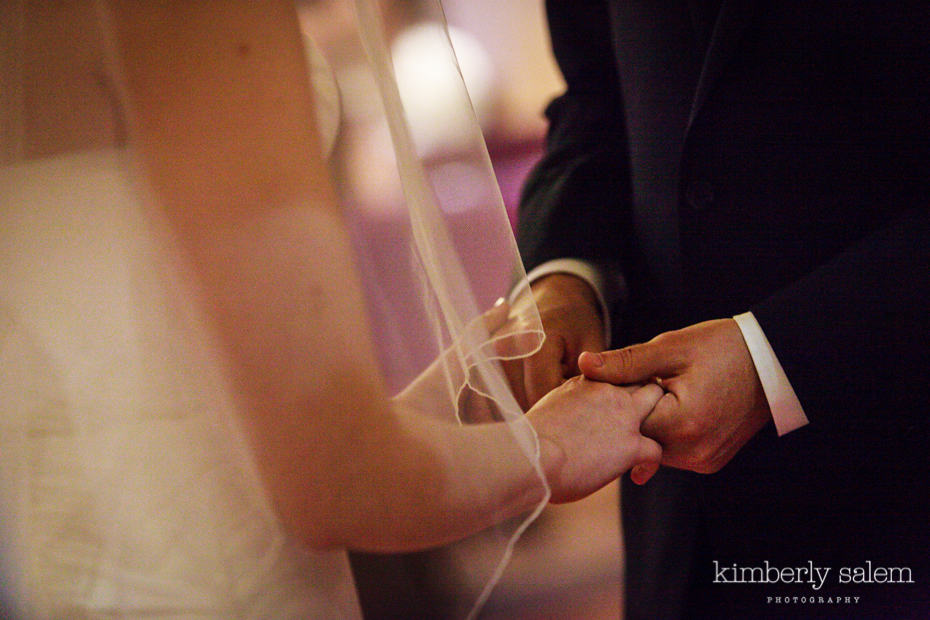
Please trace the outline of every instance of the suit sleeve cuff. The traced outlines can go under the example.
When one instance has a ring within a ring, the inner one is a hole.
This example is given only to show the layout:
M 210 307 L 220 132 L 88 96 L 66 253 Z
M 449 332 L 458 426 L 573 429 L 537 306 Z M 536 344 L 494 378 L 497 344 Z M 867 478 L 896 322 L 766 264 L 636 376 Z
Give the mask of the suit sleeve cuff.
M 783 369 L 759 324 L 751 311 L 733 317 L 740 329 L 749 351 L 769 405 L 778 435 L 782 436 L 809 423 L 808 419 Z
M 602 269 L 588 261 L 572 258 L 561 258 L 545 262 L 530 271 L 527 275 L 528 280 L 530 284 L 548 275 L 559 273 L 574 275 L 587 283 L 595 293 L 603 322 L 605 337 L 604 341 L 609 347 L 612 331 L 609 307 L 609 302 L 617 300 L 609 299 L 605 275 Z M 622 285 L 619 290 L 623 290 Z

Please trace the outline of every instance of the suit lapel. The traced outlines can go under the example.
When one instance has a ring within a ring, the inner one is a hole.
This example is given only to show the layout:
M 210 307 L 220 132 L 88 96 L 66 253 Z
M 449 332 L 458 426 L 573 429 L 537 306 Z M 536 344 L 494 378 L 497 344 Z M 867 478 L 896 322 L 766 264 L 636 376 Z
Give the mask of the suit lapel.
M 703 56 L 696 43 L 689 3 L 685 0 L 614 0 L 609 3 L 617 64 L 623 94 L 629 140 L 633 194 L 633 226 L 652 281 L 657 285 L 658 307 L 676 308 L 680 306 L 677 299 L 682 289 L 678 244 L 678 169 L 689 110 Z
M 690 128 L 705 102 L 708 95 L 740 42 L 745 31 L 755 14 L 756 2 L 749 0 L 724 0 L 714 28 L 696 89 L 689 116 L 687 127 Z

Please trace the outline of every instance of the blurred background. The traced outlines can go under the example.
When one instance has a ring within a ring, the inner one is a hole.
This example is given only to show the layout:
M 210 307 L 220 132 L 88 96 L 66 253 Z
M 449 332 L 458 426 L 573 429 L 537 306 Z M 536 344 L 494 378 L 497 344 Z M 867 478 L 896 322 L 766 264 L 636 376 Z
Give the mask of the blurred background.
M 516 222 L 520 186 L 540 155 L 546 128 L 543 109 L 564 87 L 550 50 L 542 0 L 442 0 L 442 4 L 461 70 L 480 124 L 511 224 Z M 522 538 L 501 581 L 484 610 L 482 617 L 519 619 L 542 618 L 620 618 L 622 605 L 621 577 L 622 559 L 618 510 L 618 485 L 614 483 L 583 501 L 569 505 L 548 507 Z M 391 226 L 391 215 L 403 201 L 394 167 L 390 136 L 378 119 L 376 87 L 365 72 L 357 69 L 362 63 L 354 37 L 353 3 L 342 0 L 306 0 L 299 5 L 303 30 L 324 50 L 341 87 L 373 94 L 342 102 L 341 114 L 350 120 L 351 134 L 339 136 L 349 187 L 343 191 L 369 218 L 369 225 Z M 438 59 L 435 36 L 416 25 L 421 12 L 428 13 L 427 7 L 414 0 L 399 0 L 381 4 L 405 106 L 423 120 L 415 137 L 420 148 L 441 157 L 460 148 L 462 118 L 458 118 L 457 107 L 446 104 L 441 83 L 450 76 Z M 442 595 L 481 590 L 484 576 L 441 570 L 442 562 L 428 556 L 388 558 L 355 554 L 352 559 L 364 607 L 371 617 L 390 616 L 403 597 L 400 593 L 412 580 L 416 589 L 427 583 L 440 603 L 421 601 L 423 614 L 442 607 Z M 468 170 L 456 169 L 449 181 L 457 188 L 468 188 Z M 475 555 L 475 565 L 481 565 L 482 546 L 478 540 L 463 552 Z

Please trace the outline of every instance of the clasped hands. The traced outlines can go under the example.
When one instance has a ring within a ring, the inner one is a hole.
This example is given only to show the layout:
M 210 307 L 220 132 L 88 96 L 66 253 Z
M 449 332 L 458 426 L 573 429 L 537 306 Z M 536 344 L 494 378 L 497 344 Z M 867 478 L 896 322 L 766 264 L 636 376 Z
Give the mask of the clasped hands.
M 642 485 L 657 471 L 659 464 L 710 474 L 722 468 L 772 417 L 751 358 L 738 326 L 733 319 L 712 320 L 660 335 L 645 343 L 604 352 L 603 328 L 593 293 L 586 283 L 571 275 L 553 274 L 532 285 L 547 339 L 538 353 L 524 360 L 506 362 L 505 370 L 516 395 L 531 416 L 541 403 L 566 380 L 594 389 L 597 382 L 625 390 L 635 398 L 616 403 L 626 420 L 640 423 L 624 437 L 612 437 L 614 449 L 629 452 L 632 481 Z M 590 410 L 575 423 L 590 423 L 592 436 L 602 431 L 601 411 Z M 591 449 L 601 448 L 604 438 Z

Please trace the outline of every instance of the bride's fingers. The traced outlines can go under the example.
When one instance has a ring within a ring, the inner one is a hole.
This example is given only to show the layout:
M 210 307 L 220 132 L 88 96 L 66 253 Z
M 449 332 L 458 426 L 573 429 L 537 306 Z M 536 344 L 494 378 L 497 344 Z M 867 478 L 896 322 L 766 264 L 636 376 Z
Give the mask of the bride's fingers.
M 495 304 L 481 315 L 486 330 L 491 336 L 506 323 L 510 310 L 510 304 L 503 298 L 499 298 Z
M 524 377 L 523 364 L 524 360 L 520 359 L 516 360 L 502 360 L 501 364 L 512 392 L 519 405 L 522 410 L 526 411 L 528 407 L 524 384 Z
M 642 485 L 649 481 L 658 470 L 660 466 L 662 455 L 662 448 L 657 442 L 647 437 L 640 437 L 638 445 L 638 455 L 640 459 L 630 472 L 631 480 L 638 485 Z
M 628 386 L 624 387 L 631 393 L 634 413 L 637 417 L 637 421 L 641 423 L 653 410 L 665 393 L 664 389 L 660 386 L 654 383 L 647 383 L 642 385 Z
M 468 424 L 476 424 L 494 422 L 501 419 L 495 402 L 487 397 L 466 386 L 461 395 L 459 401 L 459 415 L 462 422 Z

